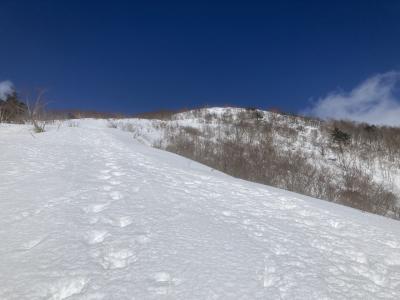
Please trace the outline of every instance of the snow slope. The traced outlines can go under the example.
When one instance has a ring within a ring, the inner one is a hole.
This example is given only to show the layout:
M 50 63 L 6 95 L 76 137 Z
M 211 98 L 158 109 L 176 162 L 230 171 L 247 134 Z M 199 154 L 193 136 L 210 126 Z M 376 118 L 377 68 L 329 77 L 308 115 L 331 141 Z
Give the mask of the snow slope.
M 400 299 L 400 223 L 396 221 L 281 190 L 236 179 L 181 157 L 140 144 L 128 133 L 106 127 L 105 123 L 87 120 L 74 127 L 50 128 L 49 132 L 33 135 L 26 126 L 0 125 L 0 299 Z

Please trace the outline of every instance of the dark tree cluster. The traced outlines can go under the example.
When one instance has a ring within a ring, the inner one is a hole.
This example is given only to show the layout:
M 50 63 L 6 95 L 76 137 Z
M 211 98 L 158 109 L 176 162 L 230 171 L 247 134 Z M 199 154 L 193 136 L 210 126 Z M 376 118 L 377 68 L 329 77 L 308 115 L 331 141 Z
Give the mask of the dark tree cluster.
M 22 123 L 24 120 L 26 116 L 28 109 L 26 104 L 19 100 L 16 92 L 14 92 L 7 96 L 8 97 L 4 100 L 0 100 L 0 122 L 5 122 Z
M 343 131 L 336 127 L 335 127 L 331 133 L 332 139 L 335 143 L 342 144 L 348 144 L 350 140 L 350 135 L 347 133 Z

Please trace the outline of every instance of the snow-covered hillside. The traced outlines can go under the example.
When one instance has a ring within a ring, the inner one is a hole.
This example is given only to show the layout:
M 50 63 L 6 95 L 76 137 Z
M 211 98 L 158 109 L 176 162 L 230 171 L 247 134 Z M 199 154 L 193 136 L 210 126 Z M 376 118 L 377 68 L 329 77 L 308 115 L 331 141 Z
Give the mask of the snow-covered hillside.
M 118 119 L 109 121 L 109 126 L 131 132 L 136 139 L 146 144 L 173 152 L 202 163 L 236 177 L 277 187 L 397 219 L 400 219 L 400 128 L 379 127 L 342 121 L 323 122 L 319 120 L 253 109 L 235 108 L 216 108 L 198 109 L 175 114 L 153 114 L 152 117 L 158 117 L 163 119 Z M 343 142 L 333 139 L 334 131 L 347 136 L 348 140 Z
M 48 132 L 31 135 L 29 127 L 21 125 L 0 125 L 0 299 L 273 299 L 400 299 L 400 222 L 289 192 L 237 179 L 176 155 L 149 147 L 134 140 L 131 133 L 109 128 L 106 121 L 82 120 L 77 125 L 48 127 Z

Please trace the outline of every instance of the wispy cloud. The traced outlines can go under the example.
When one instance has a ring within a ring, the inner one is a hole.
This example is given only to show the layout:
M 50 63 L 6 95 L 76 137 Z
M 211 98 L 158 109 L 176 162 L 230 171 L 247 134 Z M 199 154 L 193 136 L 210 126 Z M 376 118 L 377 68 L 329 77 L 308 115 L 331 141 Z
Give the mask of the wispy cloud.
M 12 94 L 14 91 L 14 86 L 12 82 L 7 80 L 8 81 L 4 81 L 0 82 L 0 100 L 4 100 L 6 99 L 8 95 Z
M 324 98 L 319 99 L 312 107 L 302 113 L 319 117 L 325 119 L 343 119 L 382 125 L 400 126 L 400 72 L 394 71 L 385 73 L 376 75 L 366 80 L 349 92 L 339 91 L 335 91 L 330 93 Z

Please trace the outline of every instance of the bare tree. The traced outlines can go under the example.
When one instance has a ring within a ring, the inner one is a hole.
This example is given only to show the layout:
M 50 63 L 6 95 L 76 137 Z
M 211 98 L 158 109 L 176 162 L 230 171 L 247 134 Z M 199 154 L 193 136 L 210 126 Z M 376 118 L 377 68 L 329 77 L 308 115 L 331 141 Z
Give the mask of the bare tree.
M 45 132 L 45 128 L 48 120 L 46 119 L 45 114 L 46 103 L 44 102 L 43 97 L 45 90 L 41 89 L 42 90 L 39 90 L 36 96 L 36 99 L 31 103 L 27 100 L 28 114 L 29 121 L 33 123 L 32 124 L 36 133 L 40 133 Z

